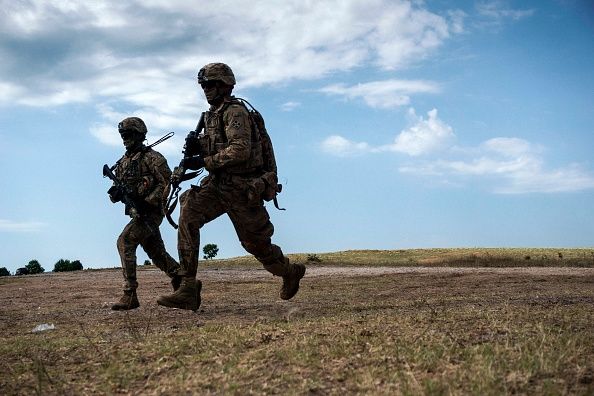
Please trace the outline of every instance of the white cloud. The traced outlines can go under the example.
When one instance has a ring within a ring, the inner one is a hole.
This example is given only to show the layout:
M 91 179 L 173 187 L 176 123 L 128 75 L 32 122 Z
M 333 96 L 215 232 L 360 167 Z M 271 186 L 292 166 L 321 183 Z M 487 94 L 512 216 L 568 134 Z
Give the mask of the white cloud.
M 439 119 L 436 109 L 429 111 L 427 119 L 416 115 L 414 109 L 410 109 L 409 113 L 413 122 L 411 126 L 398 134 L 392 144 L 373 146 L 365 142 L 355 142 L 338 135 L 330 136 L 321 143 L 322 152 L 342 157 L 388 152 L 407 154 L 411 160 L 398 168 L 401 173 L 422 176 L 437 180 L 442 184 L 455 185 L 486 182 L 489 190 L 497 193 L 512 194 L 572 192 L 594 188 L 594 176 L 578 164 L 573 164 L 551 169 L 545 165 L 544 147 L 516 137 L 498 137 L 486 140 L 476 147 L 464 147 L 454 146 L 456 137 L 451 126 Z M 431 154 L 436 160 L 425 160 L 424 154 Z
M 484 18 L 479 24 L 495 26 L 499 26 L 509 20 L 516 21 L 532 16 L 536 11 L 533 9 L 514 9 L 507 6 L 506 3 L 500 0 L 493 1 L 488 1 L 476 4 L 476 8 L 478 15 Z
M 185 1 L 139 0 L 87 3 L 70 0 L 30 0 L 26 2 L 5 2 L 0 18 L 0 52 L 4 61 L 0 67 L 0 104 L 47 107 L 78 103 L 98 103 L 142 115 L 151 127 L 161 131 L 196 125 L 198 109 L 207 106 L 194 80 L 199 67 L 214 60 L 231 64 L 238 81 L 237 93 L 254 86 L 285 84 L 294 80 L 318 79 L 333 73 L 367 67 L 396 70 L 420 61 L 442 44 L 452 33 L 462 31 L 460 14 L 448 12 L 442 16 L 428 11 L 423 3 L 395 0 L 331 0 L 322 4 L 290 0 L 279 7 L 276 1 L 260 1 L 248 4 L 239 0 L 229 0 L 225 5 L 206 3 L 196 6 Z M 370 106 L 387 108 L 409 104 L 411 94 L 438 91 L 436 85 L 431 82 L 390 80 L 386 82 L 362 84 L 358 87 L 327 87 L 327 92 L 365 100 Z M 96 125 L 91 132 L 105 143 L 114 142 L 102 128 Z M 283 109 L 292 110 L 297 104 L 287 103 Z M 233 33 L 229 35 L 229 26 L 233 26 Z M 106 117 L 106 123 L 115 121 Z
M 453 179 L 465 178 L 470 181 L 488 181 L 491 189 L 495 192 L 509 194 L 569 192 L 594 188 L 594 176 L 577 164 L 572 164 L 555 169 L 547 169 L 542 155 L 543 149 L 539 145 L 535 145 L 523 139 L 499 137 L 487 140 L 475 149 L 465 150 L 470 158 L 460 159 L 441 159 L 434 161 L 406 165 L 399 168 L 402 173 L 406 173 L 440 178 L 449 182 Z
M 436 108 L 428 112 L 428 120 L 416 115 L 415 111 L 411 107 L 409 114 L 413 124 L 408 128 L 400 132 L 395 138 L 393 143 L 379 146 L 372 146 L 365 142 L 353 142 L 339 135 L 335 135 L 331 136 L 322 142 L 322 148 L 324 152 L 339 156 L 346 156 L 365 153 L 366 152 L 394 152 L 406 154 L 410 156 L 417 156 L 431 153 L 448 148 L 455 138 L 452 127 L 448 125 L 438 118 Z
M 175 125 L 177 121 L 162 116 L 140 111 L 134 114 L 128 114 L 115 111 L 110 106 L 101 106 L 98 108 L 103 117 L 110 122 L 93 125 L 90 129 L 91 134 L 97 138 L 102 143 L 111 146 L 123 148 L 123 144 L 117 128 L 117 124 L 126 117 L 133 116 L 138 116 L 144 120 L 148 130 L 147 139 L 147 144 L 151 144 L 161 138 L 167 132 L 172 129 L 167 129 L 167 125 Z M 159 152 L 165 155 L 172 155 L 179 154 L 180 148 L 183 144 L 186 132 L 178 130 L 173 137 L 159 144 Z M 152 132 L 155 130 L 154 126 L 156 126 L 156 132 Z
M 377 81 L 348 86 L 344 84 L 334 84 L 321 88 L 319 91 L 326 94 L 343 96 L 348 99 L 353 99 L 362 98 L 367 105 L 376 108 L 382 108 L 387 109 L 407 105 L 410 103 L 410 95 L 421 93 L 435 93 L 439 92 L 439 87 L 435 82 L 416 80 L 391 80 Z
M 90 130 L 91 134 L 96 138 L 102 143 L 111 146 L 122 146 L 122 140 L 119 135 L 117 127 L 117 124 L 98 124 L 91 127 Z
M 21 96 L 24 90 L 23 88 L 15 84 L 8 82 L 0 82 L 0 104 L 5 103 L 10 103 L 10 101 Z
M 321 144 L 322 151 L 332 155 L 343 157 L 360 155 L 367 152 L 371 149 L 368 144 L 364 142 L 354 142 L 337 135 L 327 137 Z
M 292 111 L 301 106 L 301 103 L 292 101 L 290 101 L 281 105 L 281 110 L 287 112 L 288 112 Z
M 30 94 L 22 95 L 16 102 L 27 106 L 38 107 L 58 106 L 66 104 L 89 102 L 92 93 L 85 89 L 76 87 L 69 84 L 63 84 L 59 89 L 51 90 L 46 94 Z
M 17 222 L 9 220 L 4 219 L 0 219 L 0 232 L 35 232 L 39 231 L 47 225 L 45 223 L 33 221 L 23 222 Z
M 448 125 L 438 118 L 436 108 L 428 112 L 428 119 L 426 120 L 421 116 L 416 116 L 414 109 L 410 109 L 409 114 L 414 120 L 414 124 L 406 130 L 401 131 L 392 144 L 386 145 L 379 147 L 379 151 L 389 151 L 405 153 L 411 156 L 417 156 L 437 151 L 446 147 L 455 139 L 455 136 L 452 127 Z
M 199 67 L 211 61 L 224 61 L 232 66 L 239 82 L 237 91 L 255 86 L 283 84 L 292 80 L 317 79 L 332 73 L 371 65 L 388 70 L 398 69 L 422 59 L 449 37 L 451 31 L 460 32 L 461 18 L 453 18 L 451 13 L 441 16 L 427 11 L 422 4 L 404 1 L 372 0 L 368 2 L 334 0 L 323 4 L 286 1 L 281 8 L 274 1 L 263 1 L 248 5 L 238 0 L 228 2 L 225 7 L 215 4 L 191 5 L 184 1 L 134 0 L 127 2 L 107 1 L 100 4 L 58 0 L 52 1 L 31 0 L 4 4 L 5 10 L 0 16 L 0 51 L 4 60 L 0 68 L 0 104 L 46 107 L 92 102 L 126 111 L 111 117 L 99 109 L 105 120 L 89 130 L 101 142 L 112 145 L 120 144 L 111 127 L 126 115 L 139 115 L 155 133 L 193 128 L 197 120 L 199 109 L 207 106 L 195 82 L 195 76 Z M 435 84 L 421 81 L 392 81 L 364 84 L 359 87 L 335 87 L 335 93 L 354 98 L 360 97 L 371 106 L 385 108 L 409 104 L 409 94 L 437 91 Z M 287 112 L 299 105 L 291 101 L 281 107 Z M 233 26 L 233 34 L 228 34 L 228 26 Z

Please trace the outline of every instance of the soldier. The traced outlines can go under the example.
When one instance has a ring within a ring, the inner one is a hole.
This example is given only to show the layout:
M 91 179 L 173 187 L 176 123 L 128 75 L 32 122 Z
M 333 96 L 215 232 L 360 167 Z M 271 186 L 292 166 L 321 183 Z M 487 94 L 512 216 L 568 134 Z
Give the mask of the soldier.
M 182 279 L 177 273 L 179 265 L 166 251 L 159 229 L 164 216 L 165 200 L 168 194 L 171 171 L 165 158 L 159 153 L 143 144 L 147 133 L 147 129 L 143 120 L 137 117 L 129 117 L 119 123 L 118 129 L 126 149 L 125 153 L 115 166 L 115 175 L 122 184 L 120 188 L 114 184 L 107 192 L 112 202 L 122 201 L 126 204 L 125 213 L 132 219 L 125 227 L 117 241 L 117 247 L 121 260 L 124 278 L 124 294 L 119 301 L 112 306 L 112 310 L 127 310 L 139 307 L 136 291 L 138 284 L 136 274 L 136 249 L 140 244 L 154 264 L 169 276 L 174 290 L 178 289 Z
M 270 172 L 265 174 L 261 143 L 254 132 L 254 121 L 243 102 L 231 95 L 236 81 L 232 70 L 224 63 L 211 63 L 203 67 L 198 74 L 198 81 L 211 108 L 204 115 L 204 135 L 200 137 L 200 155 L 184 159 L 180 168 L 175 168 L 173 181 L 181 176 L 185 169 L 199 170 L 204 167 L 209 173 L 198 186 L 192 186 L 180 196 L 180 211 L 178 237 L 178 248 L 182 280 L 181 287 L 171 295 L 160 297 L 157 301 L 159 305 L 196 311 L 200 305 L 201 281 L 196 279 L 198 262 L 200 228 L 221 215 L 227 213 L 244 248 L 261 262 L 266 270 L 283 279 L 280 297 L 286 300 L 290 299 L 298 292 L 300 279 L 305 275 L 306 267 L 302 264 L 291 264 L 278 245 L 271 244 L 274 229 L 262 198 L 262 186 L 270 180 Z M 274 179 L 276 179 L 276 165 L 274 165 Z

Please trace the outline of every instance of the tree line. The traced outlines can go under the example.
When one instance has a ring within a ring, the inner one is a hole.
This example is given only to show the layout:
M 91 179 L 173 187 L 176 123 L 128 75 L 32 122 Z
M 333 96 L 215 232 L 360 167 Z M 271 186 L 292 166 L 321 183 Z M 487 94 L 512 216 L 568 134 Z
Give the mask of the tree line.
M 79 260 L 75 260 L 71 261 L 67 259 L 59 259 L 54 265 L 53 272 L 61 272 L 83 270 L 83 265 Z M 45 269 L 41 265 L 38 260 L 32 260 L 25 266 L 17 269 L 14 275 L 28 275 L 44 273 Z M 11 274 L 6 267 L 0 267 L 0 276 L 10 276 Z
M 66 259 L 60 259 L 55 263 L 53 272 L 61 272 L 82 270 L 84 265 L 78 260 L 71 261 Z M 44 273 L 45 269 L 41 265 L 38 260 L 32 260 L 25 266 L 17 269 L 14 275 L 28 275 Z M 219 250 L 217 245 L 212 243 L 206 244 L 203 248 L 204 258 L 206 260 L 213 259 L 217 255 Z M 6 267 L 0 267 L 0 276 L 10 276 L 11 274 Z M 150 261 L 146 260 L 143 265 L 151 265 Z

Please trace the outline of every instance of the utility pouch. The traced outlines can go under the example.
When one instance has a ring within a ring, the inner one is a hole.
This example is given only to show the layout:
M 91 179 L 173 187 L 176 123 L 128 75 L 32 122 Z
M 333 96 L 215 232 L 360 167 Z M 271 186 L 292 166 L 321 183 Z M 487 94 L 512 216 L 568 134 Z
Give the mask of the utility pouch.
M 270 201 L 275 199 L 276 195 L 282 191 L 282 185 L 278 183 L 278 178 L 276 172 L 267 172 L 259 178 L 264 182 L 265 187 L 263 192 L 262 197 L 265 201 Z
M 248 206 L 260 206 L 262 198 L 266 188 L 264 180 L 261 178 L 255 178 L 247 181 L 247 194 Z
M 212 155 L 212 151 L 210 145 L 210 139 L 208 135 L 200 134 L 197 138 L 198 149 L 199 151 L 198 153 L 203 155 L 205 156 Z

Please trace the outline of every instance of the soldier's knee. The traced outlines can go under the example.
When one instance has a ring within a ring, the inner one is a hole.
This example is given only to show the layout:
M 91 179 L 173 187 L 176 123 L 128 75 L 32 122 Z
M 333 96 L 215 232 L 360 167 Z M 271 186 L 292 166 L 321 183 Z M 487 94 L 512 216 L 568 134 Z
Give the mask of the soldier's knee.
M 123 251 L 126 245 L 126 235 L 123 233 L 119 235 L 116 245 L 119 251 Z
M 261 241 L 251 242 L 253 241 L 242 241 L 241 243 L 245 250 L 251 254 L 257 257 L 261 257 L 270 254 L 270 247 L 271 247 L 270 243 L 266 243 Z
M 257 260 L 261 262 L 264 265 L 272 265 L 280 262 L 284 262 L 284 255 L 282 251 L 278 246 L 273 244 L 268 240 L 266 241 L 250 242 L 242 241 L 242 245 L 247 251 L 255 256 Z

